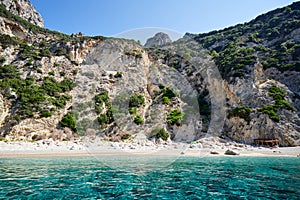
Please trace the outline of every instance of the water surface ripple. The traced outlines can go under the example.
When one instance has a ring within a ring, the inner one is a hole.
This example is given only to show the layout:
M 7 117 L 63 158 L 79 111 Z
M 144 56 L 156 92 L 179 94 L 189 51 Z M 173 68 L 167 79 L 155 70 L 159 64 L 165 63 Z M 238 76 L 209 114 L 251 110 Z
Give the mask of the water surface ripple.
M 240 157 L 216 157 L 194 158 L 180 158 L 168 165 L 163 164 L 169 160 L 166 158 L 123 158 L 70 158 L 32 159 L 0 159 L 0 199 L 124 199 L 259 199 L 300 199 L 300 158 L 278 158 L 268 157 L 264 158 Z M 110 164 L 106 165 L 108 159 Z

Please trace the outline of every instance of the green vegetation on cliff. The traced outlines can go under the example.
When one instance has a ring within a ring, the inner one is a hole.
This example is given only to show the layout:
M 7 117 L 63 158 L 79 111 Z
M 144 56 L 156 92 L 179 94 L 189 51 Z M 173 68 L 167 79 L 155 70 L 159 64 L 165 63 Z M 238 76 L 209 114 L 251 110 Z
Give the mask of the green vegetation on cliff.
M 106 128 L 107 125 L 112 123 L 114 120 L 112 108 L 112 104 L 108 95 L 108 92 L 106 91 L 102 91 L 104 92 L 101 92 L 94 97 L 95 105 L 95 110 L 98 115 L 97 120 L 99 124 L 102 129 Z
M 72 113 L 69 113 L 65 115 L 62 119 L 60 123 L 62 127 L 66 127 L 70 128 L 74 131 L 75 131 L 76 123 L 75 118 Z
M 256 62 L 256 58 L 259 58 L 265 69 L 267 68 L 274 67 L 282 71 L 291 70 L 300 71 L 300 45 L 299 40 L 294 40 L 293 35 L 298 34 L 294 31 L 300 27 L 300 2 L 296 2 L 287 7 L 280 8 L 262 15 L 247 23 L 241 24 L 220 30 L 192 36 L 203 47 L 208 50 L 215 59 L 218 66 L 224 78 L 231 76 L 243 77 L 247 72 L 247 66 L 252 65 Z M 232 69 L 236 69 L 231 73 L 230 73 Z
M 95 96 L 95 110 L 97 114 L 101 114 L 102 113 L 102 109 L 104 104 L 109 104 L 109 98 L 108 93 L 109 92 L 105 91 L 103 92 L 102 92 Z
M 13 100 L 13 104 L 12 107 L 16 108 L 15 115 L 16 116 L 21 119 L 36 117 L 50 117 L 55 109 L 62 109 L 71 98 L 72 97 L 62 93 L 68 92 L 73 89 L 74 85 L 73 81 L 67 78 L 60 82 L 57 82 L 54 78 L 50 77 L 45 77 L 42 83 L 38 82 L 33 76 L 29 76 L 25 79 L 20 78 L 20 73 L 16 66 L 9 65 L 5 65 L 0 67 L 0 82 L 1 94 L 7 98 Z M 46 108 L 50 105 L 53 105 L 52 109 Z
M 132 107 L 142 107 L 140 106 L 144 105 L 145 101 L 145 99 L 142 95 L 136 94 L 135 94 L 131 96 L 129 100 L 129 105 L 130 109 Z
M 180 122 L 182 119 L 184 115 L 184 113 L 176 109 L 174 110 L 173 110 L 167 114 L 167 120 L 168 124 L 173 125 L 180 125 L 181 122 Z
M 170 136 L 169 132 L 168 132 L 163 128 L 161 128 L 155 136 L 157 140 L 158 139 L 161 138 L 162 140 L 167 141 L 167 140 Z
M 229 118 L 233 117 L 237 117 L 242 118 L 248 122 L 248 124 L 251 120 L 250 114 L 252 110 L 251 109 L 251 108 L 243 106 L 239 107 L 237 107 L 231 110 L 228 115 Z
M 140 125 L 144 123 L 144 121 L 142 117 L 138 115 L 138 117 L 137 115 L 134 119 L 134 123 L 137 123 L 135 124 Z
M 258 109 L 258 111 L 268 114 L 269 117 L 276 122 L 280 122 L 280 118 L 277 113 L 279 108 L 285 109 L 293 111 L 296 109 L 292 106 L 286 101 L 284 99 L 286 96 L 286 92 L 282 89 L 278 87 L 274 86 L 271 86 L 269 89 L 269 95 L 274 98 L 272 99 L 276 102 L 274 103 L 276 104 L 263 106 L 263 107 Z

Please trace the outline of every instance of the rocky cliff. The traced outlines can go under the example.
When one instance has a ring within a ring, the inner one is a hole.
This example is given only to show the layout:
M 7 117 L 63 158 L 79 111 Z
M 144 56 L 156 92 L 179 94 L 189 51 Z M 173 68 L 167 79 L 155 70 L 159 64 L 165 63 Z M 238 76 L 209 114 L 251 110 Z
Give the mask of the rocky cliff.
M 197 35 L 188 34 L 184 37 L 192 38 L 198 42 L 203 48 L 207 49 L 217 65 L 224 81 L 224 86 L 227 94 L 228 116 L 225 122 L 224 135 L 239 141 L 249 143 L 255 138 L 280 138 L 282 144 L 289 145 L 299 145 L 299 115 L 299 91 L 300 47 L 298 34 L 300 29 L 300 3 L 298 2 L 286 7 L 278 9 L 262 15 L 247 23 L 227 28 L 223 30 Z
M 131 140 L 176 141 L 191 142 L 210 135 L 251 144 L 255 138 L 278 138 L 283 146 L 300 145 L 300 123 L 299 112 L 300 108 L 299 87 L 299 39 L 298 35 L 300 3 L 295 3 L 287 7 L 273 11 L 243 25 L 239 25 L 222 30 L 200 35 L 187 34 L 184 38 L 172 43 L 168 42 L 147 48 L 129 40 L 98 37 L 70 36 L 33 25 L 10 13 L 2 5 L 1 10 L 0 86 L 1 90 L 0 101 L 0 135 L 3 140 L 39 140 L 45 138 L 51 138 L 68 141 L 74 137 L 85 136 L 91 138 L 98 137 L 113 141 Z
M 41 27 L 44 27 L 44 23 L 42 18 L 40 14 L 38 13 L 30 2 L 29 0 L 0 0 L 0 4 L 1 3 L 5 6 L 8 11 L 15 15 L 17 15 L 30 22 L 31 23 Z

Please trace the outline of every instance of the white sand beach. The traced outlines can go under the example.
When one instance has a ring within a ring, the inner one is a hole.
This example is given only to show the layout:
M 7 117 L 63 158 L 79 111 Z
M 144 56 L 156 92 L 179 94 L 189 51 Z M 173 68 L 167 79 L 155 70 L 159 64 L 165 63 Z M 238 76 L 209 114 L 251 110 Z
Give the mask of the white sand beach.
M 183 143 L 176 143 L 168 142 L 157 144 L 150 141 L 134 142 L 112 142 L 91 140 L 87 141 L 80 140 L 76 141 L 54 141 L 50 139 L 34 142 L 0 142 L 0 158 L 12 158 L 35 157 L 76 157 L 99 156 L 101 157 L 110 156 L 165 156 L 169 157 L 176 156 L 191 156 L 195 157 L 216 156 L 254 156 L 258 157 L 265 156 L 295 157 L 300 156 L 300 146 L 296 147 L 278 147 L 274 148 L 266 147 L 255 147 L 234 142 L 220 142 L 213 139 L 206 139 L 196 143 L 191 144 Z M 231 150 L 235 155 L 225 155 L 226 150 Z

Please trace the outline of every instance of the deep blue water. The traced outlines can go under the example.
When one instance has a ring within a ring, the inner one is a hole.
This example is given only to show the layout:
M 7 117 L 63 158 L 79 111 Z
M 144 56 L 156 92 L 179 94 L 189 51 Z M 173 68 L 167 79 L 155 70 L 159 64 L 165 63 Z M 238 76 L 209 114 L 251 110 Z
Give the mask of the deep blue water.
M 40 159 L 0 159 L 0 199 L 124 199 L 300 199 L 300 158 L 274 158 L 270 157 L 262 158 L 230 157 L 181 158 L 177 159 L 171 158 L 104 158 L 98 159 L 92 157 L 88 158 L 62 158 Z

